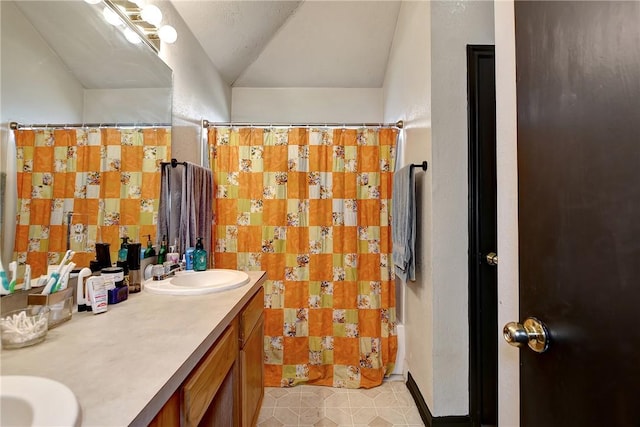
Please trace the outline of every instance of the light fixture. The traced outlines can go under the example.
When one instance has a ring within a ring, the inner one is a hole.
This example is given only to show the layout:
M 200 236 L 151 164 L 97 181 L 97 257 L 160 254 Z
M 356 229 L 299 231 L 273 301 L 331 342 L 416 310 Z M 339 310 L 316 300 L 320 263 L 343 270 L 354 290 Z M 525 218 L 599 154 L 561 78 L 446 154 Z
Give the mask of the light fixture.
M 143 20 L 155 26 L 159 26 L 162 20 L 162 13 L 158 7 L 154 5 L 146 5 L 141 11 L 140 15 Z
M 167 25 L 162 25 L 158 30 L 157 34 L 161 41 L 169 44 L 174 43 L 177 39 L 177 32 L 173 26 Z
M 160 51 L 161 43 L 174 43 L 177 39 L 177 32 L 175 28 L 170 25 L 161 25 L 163 17 L 161 10 L 156 6 L 152 4 L 147 4 L 147 0 L 85 0 L 87 3 L 96 4 L 102 1 L 105 5 L 102 13 L 106 21 L 122 30 L 123 34 L 128 41 L 134 44 L 138 44 L 143 42 L 150 47 L 157 53 Z

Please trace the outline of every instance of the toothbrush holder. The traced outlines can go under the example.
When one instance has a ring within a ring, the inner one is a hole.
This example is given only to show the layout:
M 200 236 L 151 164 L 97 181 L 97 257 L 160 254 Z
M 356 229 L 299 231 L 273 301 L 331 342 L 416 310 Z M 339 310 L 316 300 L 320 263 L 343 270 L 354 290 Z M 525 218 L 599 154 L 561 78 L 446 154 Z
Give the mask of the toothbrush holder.
M 49 309 L 48 329 L 52 329 L 71 319 L 72 316 L 74 287 L 69 287 L 65 289 L 51 294 L 44 295 L 42 294 L 29 294 L 27 298 L 27 304 L 30 306 L 43 306 Z

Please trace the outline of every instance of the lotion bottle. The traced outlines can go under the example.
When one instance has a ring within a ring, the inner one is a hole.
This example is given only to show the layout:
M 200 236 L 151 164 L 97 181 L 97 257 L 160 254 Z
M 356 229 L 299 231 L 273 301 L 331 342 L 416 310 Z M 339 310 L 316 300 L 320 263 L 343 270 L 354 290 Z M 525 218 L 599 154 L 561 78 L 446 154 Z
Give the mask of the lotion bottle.
M 208 264 L 208 258 L 207 253 L 203 246 L 202 239 L 201 237 L 198 237 L 195 249 L 193 253 L 193 269 L 196 271 L 206 271 Z

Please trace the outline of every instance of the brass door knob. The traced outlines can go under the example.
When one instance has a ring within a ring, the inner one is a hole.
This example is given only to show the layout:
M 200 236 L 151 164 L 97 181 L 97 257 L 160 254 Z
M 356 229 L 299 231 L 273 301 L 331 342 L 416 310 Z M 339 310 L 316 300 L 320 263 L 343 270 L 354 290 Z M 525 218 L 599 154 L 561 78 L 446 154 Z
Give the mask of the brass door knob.
M 534 317 L 529 317 L 522 324 L 515 322 L 510 322 L 505 325 L 503 329 L 503 338 L 511 345 L 517 347 L 523 347 L 526 345 L 535 352 L 540 353 L 547 351 L 549 344 L 549 334 L 546 325 Z
M 490 252 L 490 253 L 486 255 L 486 260 L 488 264 L 494 266 L 498 265 L 498 255 L 494 252 Z

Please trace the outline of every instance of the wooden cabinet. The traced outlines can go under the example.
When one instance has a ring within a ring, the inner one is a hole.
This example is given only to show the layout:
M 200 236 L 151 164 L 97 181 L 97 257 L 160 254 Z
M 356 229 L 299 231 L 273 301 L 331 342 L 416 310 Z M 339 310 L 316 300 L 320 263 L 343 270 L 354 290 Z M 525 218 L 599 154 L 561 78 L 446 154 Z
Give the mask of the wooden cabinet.
M 247 305 L 241 316 L 240 361 L 241 407 L 241 426 L 250 427 L 256 425 L 264 394 L 264 366 L 263 362 L 264 346 L 264 316 L 263 312 L 264 302 L 264 293 L 262 288 Z
M 264 319 L 263 310 L 264 292 L 262 287 L 232 321 L 222 334 L 156 416 L 150 424 L 155 427 L 176 426 L 215 426 L 220 427 L 255 426 L 264 394 L 263 381 L 263 333 Z

